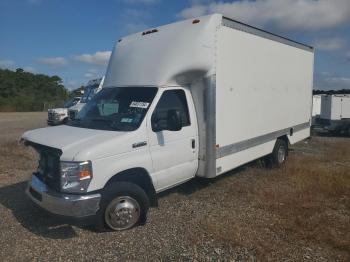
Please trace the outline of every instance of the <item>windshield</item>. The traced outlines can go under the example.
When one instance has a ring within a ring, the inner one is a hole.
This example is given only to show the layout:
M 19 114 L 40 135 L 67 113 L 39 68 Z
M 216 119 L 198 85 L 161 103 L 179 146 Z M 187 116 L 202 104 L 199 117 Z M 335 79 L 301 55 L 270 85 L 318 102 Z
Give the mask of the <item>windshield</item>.
M 73 106 L 81 99 L 76 97 L 74 98 L 73 98 L 64 103 L 64 108 L 68 108 Z
M 94 85 L 92 86 L 88 86 L 84 89 L 84 93 L 81 99 L 81 103 L 86 103 L 92 99 L 92 98 L 95 94 L 97 90 L 98 86 L 99 85 Z
M 78 114 L 76 118 L 68 123 L 68 125 L 86 128 L 107 130 L 126 131 L 132 131 L 137 129 L 141 124 L 157 92 L 157 87 L 114 87 L 112 88 L 104 88 L 89 101 Z

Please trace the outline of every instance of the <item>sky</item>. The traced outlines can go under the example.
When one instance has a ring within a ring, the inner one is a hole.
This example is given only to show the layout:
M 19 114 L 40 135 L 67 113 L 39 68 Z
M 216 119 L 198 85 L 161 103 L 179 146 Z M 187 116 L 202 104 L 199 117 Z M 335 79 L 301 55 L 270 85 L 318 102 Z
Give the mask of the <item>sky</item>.
M 350 0 L 248 0 L 224 1 L 196 0 L 32 0 L 0 0 L 0 68 L 7 68 L 13 70 L 20 67 L 29 72 L 61 76 L 63 83 L 70 91 L 84 84 L 91 79 L 100 77 L 104 74 L 112 48 L 117 40 L 126 35 L 185 19 L 192 18 L 211 13 L 221 13 L 229 17 L 310 45 L 315 46 L 314 89 L 324 90 L 350 88 Z

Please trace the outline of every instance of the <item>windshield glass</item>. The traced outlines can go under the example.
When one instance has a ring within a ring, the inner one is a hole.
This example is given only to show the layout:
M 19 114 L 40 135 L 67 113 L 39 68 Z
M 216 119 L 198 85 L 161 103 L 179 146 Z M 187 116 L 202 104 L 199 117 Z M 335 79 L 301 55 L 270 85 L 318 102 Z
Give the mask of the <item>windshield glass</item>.
M 107 130 L 126 131 L 132 131 L 137 129 L 142 122 L 157 92 L 157 87 L 114 87 L 112 88 L 104 88 L 89 101 L 78 114 L 76 118 L 68 123 L 68 125 L 86 128 Z
M 92 98 L 95 94 L 97 90 L 98 86 L 99 85 L 94 85 L 92 86 L 88 86 L 84 89 L 84 93 L 81 99 L 81 103 L 86 103 L 92 99 Z
M 64 103 L 64 107 L 67 108 L 74 106 L 74 105 L 81 99 L 76 97 L 74 98 L 73 98 Z

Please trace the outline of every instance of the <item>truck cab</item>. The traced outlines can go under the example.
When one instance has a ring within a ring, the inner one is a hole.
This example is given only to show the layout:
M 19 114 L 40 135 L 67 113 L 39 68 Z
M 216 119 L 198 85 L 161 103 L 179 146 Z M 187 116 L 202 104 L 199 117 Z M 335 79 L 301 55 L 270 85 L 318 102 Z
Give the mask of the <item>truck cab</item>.
M 48 109 L 48 115 L 47 124 L 50 125 L 59 125 L 67 122 L 69 118 L 68 111 L 69 109 L 73 107 L 78 106 L 81 100 L 81 97 L 74 97 L 69 100 L 65 102 L 62 108 L 60 108 Z
M 188 180 L 195 176 L 198 166 L 198 139 L 196 114 L 190 91 L 185 87 L 154 87 L 136 86 L 134 87 L 113 87 L 105 88 L 96 95 L 78 114 L 76 118 L 65 125 L 55 127 L 48 129 L 41 129 L 25 133 L 22 138 L 39 153 L 40 158 L 38 169 L 33 175 L 27 192 L 35 202 L 51 212 L 62 215 L 88 218 L 95 217 L 99 210 L 103 197 L 109 189 L 118 184 L 128 183 L 128 190 L 135 190 L 134 197 L 138 202 L 123 198 L 113 205 L 102 224 L 106 223 L 108 227 L 116 230 L 128 228 L 135 217 L 145 217 L 145 212 L 150 205 L 156 205 L 155 193 L 162 191 Z M 116 213 L 122 217 L 127 210 L 130 221 L 113 219 L 115 208 L 119 204 L 120 210 Z M 140 193 L 140 188 L 147 188 L 146 193 Z

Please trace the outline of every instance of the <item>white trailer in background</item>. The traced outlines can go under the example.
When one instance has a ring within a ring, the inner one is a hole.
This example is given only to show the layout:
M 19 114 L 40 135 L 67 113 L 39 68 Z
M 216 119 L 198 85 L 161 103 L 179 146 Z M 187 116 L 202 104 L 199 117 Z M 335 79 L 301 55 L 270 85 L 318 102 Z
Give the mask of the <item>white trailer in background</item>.
M 316 125 L 320 117 L 321 111 L 321 99 L 322 95 L 313 95 L 312 113 L 312 125 Z
M 83 219 L 92 217 L 98 226 L 118 230 L 127 229 L 145 220 L 149 205 L 156 205 L 156 193 L 166 190 L 191 179 L 195 176 L 213 178 L 248 162 L 263 157 L 277 167 L 287 158 L 288 146 L 309 137 L 311 120 L 314 52 L 313 48 L 239 22 L 218 14 L 214 14 L 159 27 L 125 37 L 117 42 L 110 59 L 103 88 L 78 114 L 78 118 L 69 125 L 30 131 L 23 135 L 23 140 L 39 152 L 43 163 L 52 163 L 41 167 L 33 175 L 27 191 L 31 199 L 44 208 L 54 213 Z
M 323 128 L 331 132 L 340 133 L 344 132 L 346 134 L 350 136 L 350 95 L 323 95 L 322 98 L 321 105 L 320 124 Z

